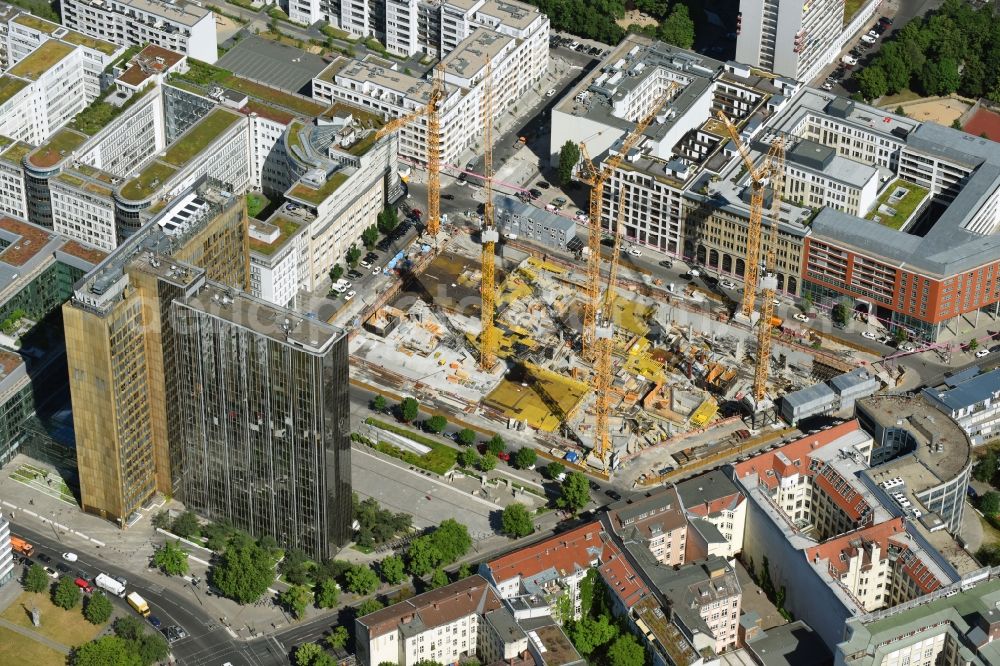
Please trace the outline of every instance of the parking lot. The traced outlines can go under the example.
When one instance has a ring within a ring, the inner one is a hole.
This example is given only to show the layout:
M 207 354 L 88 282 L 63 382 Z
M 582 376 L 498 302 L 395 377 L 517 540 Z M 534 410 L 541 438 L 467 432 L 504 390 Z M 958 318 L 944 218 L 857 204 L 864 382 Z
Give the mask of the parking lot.
M 882 40 L 889 35 L 894 28 L 894 19 L 887 16 L 881 16 L 870 24 L 867 31 L 858 36 L 854 45 L 848 53 L 842 55 L 835 68 L 822 83 L 820 87 L 825 90 L 834 92 L 839 95 L 848 96 L 857 90 L 856 86 L 847 82 L 858 68 L 860 64 L 877 52 Z

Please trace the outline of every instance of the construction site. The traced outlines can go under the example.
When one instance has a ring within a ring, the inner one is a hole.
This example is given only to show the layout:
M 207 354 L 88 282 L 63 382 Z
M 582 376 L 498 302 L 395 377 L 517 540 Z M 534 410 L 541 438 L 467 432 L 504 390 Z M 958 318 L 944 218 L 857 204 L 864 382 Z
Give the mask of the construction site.
M 817 350 L 819 339 L 781 329 L 773 312 L 777 284 L 769 269 L 774 263 L 774 224 L 767 221 L 779 213 L 784 144 L 775 138 L 769 153 L 757 164 L 742 143 L 739 133 L 722 112 L 713 121 L 737 146 L 750 178 L 751 212 L 742 302 L 727 304 L 694 283 L 664 285 L 654 276 L 621 267 L 621 218 L 601 225 L 605 185 L 610 175 L 676 91 L 671 84 L 614 152 L 595 166 L 582 143 L 579 179 L 590 186 L 588 242 L 573 261 L 508 238 L 501 241 L 495 220 L 490 128 L 487 122 L 483 211 L 478 232 L 440 234 L 433 254 L 404 279 L 404 288 L 363 322 L 351 343 L 352 363 L 380 385 L 398 387 L 403 395 L 432 396 L 436 405 L 486 419 L 498 427 L 523 431 L 548 450 L 610 475 L 624 464 L 704 432 L 747 433 L 776 424 L 776 398 L 857 368 L 849 350 Z M 678 466 L 728 445 L 730 437 L 707 438 L 701 452 L 682 447 L 671 459 Z M 429 151 L 429 199 L 439 196 L 436 151 Z M 439 226 L 437 202 L 428 201 L 428 229 L 436 234 Z M 425 111 L 434 127 L 434 101 Z M 655 479 L 661 472 L 651 467 L 643 476 Z

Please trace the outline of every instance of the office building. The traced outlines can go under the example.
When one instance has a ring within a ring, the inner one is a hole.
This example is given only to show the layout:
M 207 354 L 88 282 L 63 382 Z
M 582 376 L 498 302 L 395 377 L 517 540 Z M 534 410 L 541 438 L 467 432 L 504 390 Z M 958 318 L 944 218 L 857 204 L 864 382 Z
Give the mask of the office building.
M 101 75 L 124 51 L 125 47 L 100 39 L 96 39 L 27 13 L 20 13 L 7 21 L 7 33 L 6 37 L 9 62 L 13 65 L 23 59 L 44 42 L 50 40 L 59 40 L 80 48 L 82 52 L 82 66 L 84 74 L 85 95 L 88 102 L 99 97 L 102 91 Z
M 65 0 L 60 5 L 62 24 L 71 30 L 125 47 L 152 44 L 212 64 L 218 57 L 215 15 L 199 2 L 150 0 Z
M 11 581 L 14 576 L 13 554 L 11 542 L 10 523 L 5 519 L 3 515 L 0 515 L 0 587 Z
M 981 445 L 1000 434 L 1000 368 L 985 373 L 976 368 L 972 376 L 950 377 L 942 387 L 923 389 L 923 395 L 928 401 L 955 421 L 965 432 L 973 446 Z
M 890 499 L 889 504 L 900 504 L 908 517 L 939 523 L 951 533 L 957 533 L 960 529 L 973 460 L 970 440 L 963 428 L 921 395 L 911 397 L 886 395 L 867 398 L 856 403 L 858 423 L 875 439 L 872 457 L 873 468 L 867 474 Z
M 31 383 L 23 359 L 16 353 L 0 348 L 0 443 L 0 467 L 4 466 L 16 456 L 27 435 L 23 427 L 24 421 L 34 413 L 34 401 Z M 2 544 L 0 544 L 0 553 L 2 553 Z
M 822 68 L 835 59 L 842 43 L 841 34 L 844 27 L 844 4 L 833 0 L 820 0 L 816 3 L 805 0 L 741 0 L 739 4 L 738 30 L 736 60 L 781 75 L 807 82 L 817 75 Z
M 274 304 L 294 309 L 300 285 L 308 280 L 308 252 L 307 225 L 296 212 L 283 210 L 276 211 L 267 221 L 252 220 L 249 225 L 251 279 L 250 294 Z
M 952 582 L 977 566 L 938 524 L 893 498 L 878 485 L 886 466 L 868 468 L 875 442 L 854 420 L 826 429 L 733 465 L 733 478 L 749 501 L 741 559 L 760 576 L 769 577 L 776 590 L 785 589 L 785 609 L 810 625 L 831 650 L 841 640 L 843 624 L 849 617 L 904 603 Z
M 997 570 L 986 568 L 969 575 L 954 583 L 905 605 L 847 619 L 844 639 L 836 646 L 835 659 L 836 666 L 924 666 L 940 664 L 965 664 L 971 666 L 984 666 L 1000 663 L 1000 644 L 996 640 L 1000 632 L 1000 620 L 997 616 L 997 605 L 1000 601 L 1000 581 Z
M 495 197 L 495 219 L 498 229 L 503 236 L 512 240 L 520 239 L 565 251 L 576 236 L 576 220 L 569 217 L 545 210 L 510 196 L 500 195 Z
M 783 395 L 780 400 L 780 412 L 782 419 L 794 426 L 799 420 L 812 416 L 837 412 L 848 415 L 853 415 L 855 403 L 858 399 L 873 395 L 879 389 L 880 383 L 866 368 L 858 368 L 852 371 L 833 377 L 829 381 L 815 384 Z
M 303 550 L 315 559 L 331 558 L 350 537 L 352 516 L 350 461 L 347 336 L 342 330 L 211 282 L 196 291 L 173 300 L 172 312 L 176 344 L 175 362 L 183 426 L 182 441 L 170 444 L 183 447 L 183 497 L 185 506 L 214 521 L 225 521 L 257 537 L 272 535 L 282 548 Z
M 504 602 L 490 584 L 482 576 L 474 575 L 443 587 L 429 591 L 355 620 L 355 628 L 357 659 L 360 666 L 376 666 L 386 661 L 403 666 L 411 666 L 421 661 L 435 661 L 439 663 L 457 663 L 460 657 L 475 657 L 484 615 L 501 608 Z
M 204 183 L 184 193 L 76 285 L 72 300 L 63 305 L 63 314 L 83 509 L 126 526 L 143 504 L 157 493 L 179 495 L 181 490 L 181 448 L 170 444 L 181 441 L 175 349 L 169 305 L 173 299 L 198 287 L 205 279 L 218 280 L 234 288 L 245 288 L 250 282 L 244 201 L 212 184 Z

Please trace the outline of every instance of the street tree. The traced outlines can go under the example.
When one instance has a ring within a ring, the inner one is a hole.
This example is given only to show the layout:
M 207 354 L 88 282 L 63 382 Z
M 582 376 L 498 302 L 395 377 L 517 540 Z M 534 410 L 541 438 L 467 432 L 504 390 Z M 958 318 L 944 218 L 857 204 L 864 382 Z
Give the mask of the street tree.
M 444 431 L 448 423 L 446 417 L 439 415 L 434 415 L 426 420 L 425 425 L 426 430 L 434 434 L 439 434 Z
M 967 346 L 968 351 L 973 352 L 977 350 L 979 346 L 979 341 L 975 338 L 971 338 Z
M 52 592 L 52 600 L 55 605 L 66 610 L 69 610 L 79 605 L 81 601 L 81 591 L 72 578 L 68 576 L 62 576 L 55 585 Z
M 472 540 L 467 527 L 453 519 L 449 518 L 441 522 L 437 528 L 429 535 L 441 555 L 443 564 L 450 564 L 466 554 L 472 546 Z
M 843 326 L 848 323 L 849 316 L 849 312 L 846 305 L 839 301 L 831 310 L 831 319 L 837 324 Z
M 145 633 L 139 640 L 133 643 L 143 665 L 146 666 L 165 660 L 169 654 L 169 649 L 165 639 L 160 633 Z
M 312 592 L 306 586 L 300 585 L 293 585 L 279 594 L 278 599 L 279 603 L 287 609 L 297 620 L 304 616 L 307 606 L 312 596 Z
M 565 472 L 565 467 L 562 463 L 558 462 L 552 462 L 547 465 L 545 469 L 547 477 L 552 480 L 556 480 L 559 476 L 561 474 Z
M 191 511 L 185 511 L 178 516 L 173 522 L 171 526 L 171 532 L 176 535 L 185 538 L 199 537 L 201 526 L 196 514 Z
M 353 243 L 348 249 L 345 255 L 346 261 L 351 268 L 356 268 L 361 257 L 361 250 Z
M 991 448 L 987 448 L 974 467 L 972 471 L 972 475 L 977 481 L 989 483 L 997 473 L 1000 462 L 1000 458 L 996 449 Z
M 142 666 L 139 655 L 133 650 L 133 646 L 128 642 L 116 636 L 105 636 L 84 644 L 73 652 L 71 659 L 72 666 Z
M 232 543 L 221 556 L 218 564 L 210 569 L 211 582 L 225 596 L 241 604 L 249 604 L 259 599 L 274 581 L 275 573 L 273 555 L 250 540 L 242 543 Z
M 491 453 L 487 453 L 480 458 L 479 459 L 477 465 L 480 471 L 487 472 L 491 471 L 496 468 L 498 461 L 497 456 Z
M 362 231 L 362 241 L 367 251 L 372 251 L 375 247 L 378 240 L 379 231 L 376 225 L 371 225 Z
M 1000 493 L 993 491 L 989 491 L 981 496 L 979 502 L 979 508 L 985 515 L 994 516 L 1000 513 Z
M 638 643 L 633 634 L 626 632 L 617 638 L 608 650 L 608 663 L 612 666 L 644 666 L 646 659 L 645 649 Z
M 580 472 L 573 471 L 568 473 L 560 488 L 560 495 L 557 501 L 557 506 L 568 510 L 575 514 L 582 509 L 590 500 L 589 487 L 586 477 Z
M 489 441 L 487 444 L 487 451 L 495 456 L 497 456 L 506 450 L 506 444 L 502 436 L 496 433 Z
M 563 145 L 560 150 L 558 170 L 558 178 L 559 184 L 564 186 L 570 183 L 572 179 L 574 170 L 581 157 L 578 145 L 569 139 Z
M 346 627 L 342 625 L 337 625 L 326 639 L 327 644 L 334 649 L 342 649 L 347 645 L 349 638 L 349 633 Z
M 435 589 L 446 586 L 449 582 L 446 572 L 443 569 L 439 568 L 434 570 L 430 579 L 429 584 L 429 589 Z
M 371 598 L 363 601 L 356 607 L 356 616 L 361 617 L 378 611 L 384 608 L 384 604 L 375 598 Z
M 460 451 L 458 455 L 458 464 L 465 468 L 478 467 L 480 461 L 480 457 L 475 449 L 470 447 Z
M 679 2 L 674 4 L 673 8 L 668 16 L 660 25 L 658 32 L 659 39 L 670 44 L 686 49 L 690 49 L 694 43 L 695 35 L 695 28 L 694 23 L 690 16 L 687 6 Z
M 95 625 L 101 625 L 108 621 L 113 611 L 113 607 L 109 599 L 101 591 L 96 591 L 84 601 L 83 615 L 87 621 Z
M 465 446 L 470 446 L 475 443 L 476 435 L 474 431 L 468 428 L 464 428 L 457 433 L 456 440 L 461 444 Z
M 113 630 L 115 635 L 125 640 L 132 641 L 139 641 L 145 632 L 145 625 L 140 619 L 132 615 L 127 615 L 117 618 L 113 624 Z
M 348 570 L 345 576 L 346 588 L 351 592 L 360 595 L 368 595 L 375 591 L 379 585 L 379 578 L 371 568 L 367 565 L 357 565 Z
M 405 564 L 400 556 L 391 555 L 384 558 L 379 565 L 379 570 L 383 581 L 391 585 L 396 585 L 403 581 L 405 577 Z
M 442 562 L 443 558 L 440 551 L 432 540 L 430 534 L 416 538 L 412 541 L 407 549 L 407 569 L 411 575 L 423 576 L 429 573 Z
M 374 397 L 372 404 L 373 410 L 380 413 L 384 413 L 388 407 L 386 398 L 380 394 Z
M 405 397 L 400 404 L 400 412 L 401 420 L 406 423 L 414 421 L 419 414 L 419 404 L 417 400 L 411 397 Z
M 343 277 L 344 273 L 344 269 L 342 265 L 338 263 L 333 266 L 329 272 L 329 276 L 331 280 L 331 282 L 335 283 Z
M 27 591 L 35 593 L 41 593 L 49 586 L 49 579 L 43 567 L 37 563 L 31 565 L 25 574 L 24 582 L 24 586 Z
M 884 96 L 888 90 L 888 85 L 884 71 L 879 65 L 870 65 L 859 72 L 854 78 L 858 85 L 859 91 L 867 100 L 873 100 Z
M 188 551 L 181 548 L 178 541 L 167 541 L 163 546 L 155 552 L 153 560 L 155 566 L 161 569 L 165 574 L 173 576 L 186 574 L 189 570 L 188 561 Z
M 320 608 L 335 608 L 338 602 L 340 591 L 340 586 L 334 578 L 325 578 L 316 585 L 314 594 L 316 606 Z
M 515 502 L 508 505 L 502 512 L 501 521 L 504 533 L 513 538 L 520 538 L 531 534 L 534 530 L 532 517 L 528 509 L 521 503 Z
M 535 465 L 537 458 L 537 453 L 533 447 L 525 446 L 518 450 L 514 457 L 515 466 L 519 469 L 525 470 Z
M 314 643 L 304 643 L 296 648 L 294 655 L 295 666 L 325 666 L 332 663 L 329 657 L 320 644 Z
M 906 330 L 902 327 L 897 327 L 893 333 L 893 338 L 896 343 L 900 344 L 908 340 L 908 334 Z

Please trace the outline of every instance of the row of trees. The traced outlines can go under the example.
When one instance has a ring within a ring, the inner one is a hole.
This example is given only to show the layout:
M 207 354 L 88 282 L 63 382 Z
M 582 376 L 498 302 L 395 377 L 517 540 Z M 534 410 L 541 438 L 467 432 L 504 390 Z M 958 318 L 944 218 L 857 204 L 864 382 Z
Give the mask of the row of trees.
M 73 666 L 147 666 L 165 660 L 169 654 L 169 648 L 164 638 L 158 633 L 148 633 L 142 620 L 132 616 L 125 616 L 116 620 L 113 625 L 114 634 L 96 639 L 79 647 L 73 654 L 71 660 Z
M 869 65 L 855 76 L 861 96 L 869 100 L 911 88 L 925 95 L 946 95 L 956 92 L 972 98 L 987 97 L 1000 103 L 1000 23 L 993 17 L 993 3 L 988 3 L 978 10 L 962 0 L 946 0 L 940 9 L 922 17 L 917 17 L 887 39 Z
M 369 252 L 373 251 L 377 245 L 380 234 L 390 235 L 399 225 L 399 218 L 397 210 L 394 206 L 387 206 L 378 214 L 376 224 L 363 229 L 361 236 L 362 245 Z M 348 269 L 356 269 L 362 257 L 362 250 L 356 244 L 352 244 L 348 249 L 344 258 Z M 343 277 L 346 272 L 344 265 L 338 263 L 333 266 L 329 273 L 332 282 L 335 282 Z

